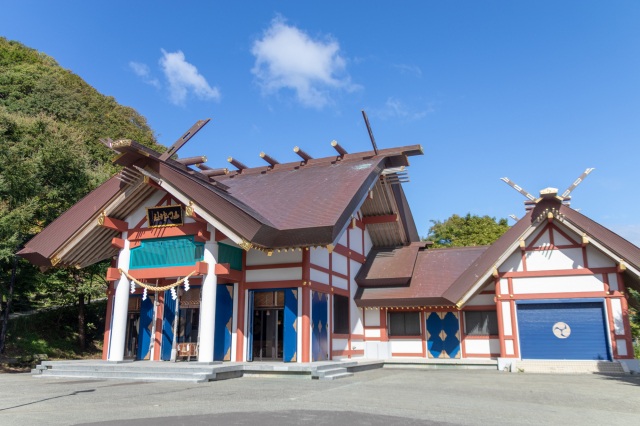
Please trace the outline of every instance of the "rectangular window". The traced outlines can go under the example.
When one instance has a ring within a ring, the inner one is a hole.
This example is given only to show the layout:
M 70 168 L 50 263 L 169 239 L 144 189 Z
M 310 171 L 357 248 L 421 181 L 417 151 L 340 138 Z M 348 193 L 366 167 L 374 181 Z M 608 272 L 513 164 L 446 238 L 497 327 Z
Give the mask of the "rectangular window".
M 498 323 L 496 311 L 464 311 L 465 329 L 465 334 L 471 336 L 478 336 L 497 335 L 499 334 L 498 327 Z
M 420 312 L 388 312 L 389 330 L 389 336 L 421 336 L 420 319 Z
M 341 334 L 349 334 L 350 330 L 349 317 L 349 298 L 344 296 L 334 295 L 333 298 L 334 331 L 334 333 Z

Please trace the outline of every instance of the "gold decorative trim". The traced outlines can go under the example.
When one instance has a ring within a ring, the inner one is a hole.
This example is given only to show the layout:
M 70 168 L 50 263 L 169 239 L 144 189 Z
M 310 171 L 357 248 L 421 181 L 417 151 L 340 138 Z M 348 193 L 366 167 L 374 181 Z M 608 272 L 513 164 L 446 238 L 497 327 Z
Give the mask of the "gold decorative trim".
M 98 218 L 97 222 L 99 226 L 103 226 L 105 221 L 106 215 L 106 211 L 103 211 Z
M 194 209 L 194 205 L 193 201 L 189 201 L 188 205 L 185 208 L 185 214 L 190 217 L 194 217 L 195 215 Z
M 251 242 L 247 241 L 243 239 L 241 243 L 239 245 L 243 250 L 248 251 L 253 247 Z
M 58 257 L 53 257 L 50 261 L 52 266 L 55 266 L 62 260 Z

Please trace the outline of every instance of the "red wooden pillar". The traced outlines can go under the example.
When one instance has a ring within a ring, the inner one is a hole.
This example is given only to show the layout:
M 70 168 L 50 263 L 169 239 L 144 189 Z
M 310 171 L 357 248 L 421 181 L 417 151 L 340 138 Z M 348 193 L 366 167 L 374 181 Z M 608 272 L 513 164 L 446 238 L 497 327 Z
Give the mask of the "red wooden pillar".
M 247 252 L 243 250 L 242 255 L 242 277 L 241 282 L 237 283 L 238 295 L 237 307 L 238 305 L 237 314 L 236 341 L 236 362 L 243 362 L 244 358 L 244 350 L 245 352 L 244 344 L 245 334 L 244 336 L 246 314 L 245 311 L 245 293 L 246 271 L 246 260 Z
M 109 282 L 107 292 L 107 302 L 105 322 L 105 327 L 103 343 L 102 360 L 108 360 L 108 355 L 110 340 L 111 326 L 114 294 L 113 282 Z
M 164 292 L 157 292 L 156 295 L 157 300 L 153 302 L 156 303 L 156 319 L 154 341 L 154 347 L 153 361 L 159 361 L 161 355 L 162 333 L 163 320 L 164 308 Z M 164 280 L 160 280 L 160 285 L 164 285 Z
M 236 343 L 236 362 L 242 362 L 244 358 L 244 342 L 245 312 L 245 287 L 243 282 L 237 284 L 238 292 L 238 305 L 237 314 Z

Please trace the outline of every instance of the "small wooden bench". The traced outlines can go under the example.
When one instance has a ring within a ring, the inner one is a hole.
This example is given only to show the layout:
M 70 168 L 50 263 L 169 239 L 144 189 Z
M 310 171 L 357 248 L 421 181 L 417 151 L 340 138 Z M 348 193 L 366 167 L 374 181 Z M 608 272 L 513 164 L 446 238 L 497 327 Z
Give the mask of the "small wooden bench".
M 191 360 L 191 357 L 196 357 L 197 359 L 198 353 L 198 343 L 177 343 L 177 357 L 187 358 L 187 362 Z

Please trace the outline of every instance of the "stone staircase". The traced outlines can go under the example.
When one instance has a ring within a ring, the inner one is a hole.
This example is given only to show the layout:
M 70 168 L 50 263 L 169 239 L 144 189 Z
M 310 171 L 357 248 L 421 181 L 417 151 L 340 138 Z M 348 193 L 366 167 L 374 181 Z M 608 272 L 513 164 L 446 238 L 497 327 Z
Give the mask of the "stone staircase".
M 111 362 L 95 360 L 91 361 L 44 361 L 31 371 L 34 377 L 44 377 L 84 378 L 143 381 L 176 381 L 197 383 L 243 377 L 276 377 L 301 378 L 323 380 L 332 380 L 354 376 L 353 372 L 376 368 L 380 368 L 385 364 L 381 361 L 365 361 L 359 360 L 318 362 L 312 363 L 292 363 L 288 364 L 280 362 L 214 363 L 180 362 L 176 363 L 164 362 L 134 361 L 126 362 Z
M 347 367 L 338 367 L 324 366 L 317 369 L 315 373 L 312 373 L 311 378 L 315 380 L 332 380 L 349 377 L 353 376 L 354 373 L 348 371 Z
M 121 380 L 148 381 L 172 381 L 200 383 L 219 379 L 213 365 L 181 365 L 161 363 L 147 363 L 143 365 L 133 362 L 111 363 L 97 361 L 93 362 L 75 361 L 68 362 L 60 361 L 44 361 L 31 371 L 33 376 L 44 377 L 87 378 Z

